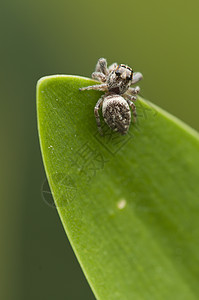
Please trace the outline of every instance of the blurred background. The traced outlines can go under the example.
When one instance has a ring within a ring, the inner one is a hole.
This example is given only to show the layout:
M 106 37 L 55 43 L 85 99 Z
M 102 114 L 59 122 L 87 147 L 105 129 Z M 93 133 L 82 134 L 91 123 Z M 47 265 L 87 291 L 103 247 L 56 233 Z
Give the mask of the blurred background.
M 110 64 L 114 62 L 125 63 L 144 74 L 144 79 L 141 85 L 143 96 L 183 120 L 199 131 L 199 91 L 198 86 L 199 54 L 199 4 L 198 0 L 164 1 L 154 0 L 126 1 L 113 0 L 96 2 L 89 0 L 64 1 L 30 0 L 8 1 L 2 0 L 0 6 L 0 94 L 1 106 L 0 115 L 1 145 L 0 149 L 1 163 L 0 233 L 0 299 L 30 299 L 79 299 L 91 300 L 95 299 L 77 262 L 63 229 L 56 210 L 45 202 L 41 192 L 45 177 L 40 151 L 37 131 L 35 90 L 37 80 L 42 76 L 54 74 L 73 74 L 87 76 L 93 71 L 98 58 L 105 57 Z

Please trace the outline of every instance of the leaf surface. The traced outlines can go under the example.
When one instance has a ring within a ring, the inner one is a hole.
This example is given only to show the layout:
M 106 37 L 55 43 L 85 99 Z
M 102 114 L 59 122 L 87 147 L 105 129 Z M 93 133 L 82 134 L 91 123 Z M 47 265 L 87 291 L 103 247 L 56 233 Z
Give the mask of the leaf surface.
M 149 102 L 139 98 L 136 104 L 138 115 L 137 124 L 131 124 L 129 132 L 125 137 L 109 130 L 102 120 L 104 136 L 100 136 L 97 130 L 93 109 L 101 94 L 97 91 L 79 91 L 79 88 L 96 83 L 90 79 L 74 76 L 57 75 L 42 78 L 37 84 L 37 103 L 39 135 L 44 164 L 47 176 L 59 214 L 68 237 L 84 272 L 97 299 L 102 300 L 161 300 L 175 299 L 184 300 L 198 299 L 199 295 L 199 151 L 199 137 L 197 133 L 177 119 Z

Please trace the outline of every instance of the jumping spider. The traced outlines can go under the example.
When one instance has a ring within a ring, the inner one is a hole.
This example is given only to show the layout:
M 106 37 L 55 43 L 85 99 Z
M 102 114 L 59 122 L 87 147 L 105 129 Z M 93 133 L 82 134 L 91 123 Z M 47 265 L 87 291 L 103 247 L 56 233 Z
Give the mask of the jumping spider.
M 117 63 L 114 63 L 107 68 L 107 62 L 105 58 L 100 58 L 97 63 L 96 67 L 95 72 L 92 73 L 92 78 L 97 80 L 101 82 L 101 85 L 96 85 L 80 88 L 80 90 L 98 90 L 107 92 L 97 101 L 94 111 L 99 132 L 102 136 L 103 134 L 100 121 L 99 110 L 102 105 L 102 111 L 103 117 L 105 121 L 112 130 L 117 131 L 124 136 L 126 134 L 129 128 L 131 120 L 131 113 L 130 108 L 131 106 L 135 123 L 136 119 L 136 108 L 134 103 L 132 102 L 136 100 L 136 95 L 139 93 L 140 89 L 138 86 L 134 88 L 130 86 L 138 82 L 143 78 L 142 74 L 138 72 L 134 73 L 132 69 L 128 66 L 123 64 L 117 65 Z

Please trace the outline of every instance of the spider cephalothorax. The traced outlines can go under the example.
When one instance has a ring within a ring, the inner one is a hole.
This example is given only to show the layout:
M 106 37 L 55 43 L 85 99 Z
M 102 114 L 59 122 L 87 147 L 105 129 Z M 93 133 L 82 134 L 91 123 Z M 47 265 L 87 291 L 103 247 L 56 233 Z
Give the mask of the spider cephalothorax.
M 129 88 L 131 84 L 133 76 L 133 72 L 131 68 L 125 65 L 121 64 L 122 65 L 118 65 L 112 72 L 111 71 L 107 77 L 108 90 L 111 92 L 118 94 L 122 94 L 126 92 Z
M 105 121 L 111 129 L 118 132 L 122 134 L 126 134 L 129 128 L 131 120 L 131 115 L 130 106 L 133 112 L 134 122 L 136 118 L 136 108 L 134 103 L 132 102 L 136 100 L 136 95 L 139 93 L 140 89 L 138 86 L 134 88 L 130 86 L 141 80 L 143 78 L 142 74 L 138 72 L 134 73 L 132 69 L 128 66 L 123 64 L 118 65 L 115 63 L 107 68 L 107 62 L 105 58 L 100 58 L 97 63 L 96 67 L 95 72 L 92 73 L 92 78 L 99 80 L 102 83 L 99 85 L 95 85 L 81 88 L 80 90 L 97 90 L 106 91 L 106 93 L 100 98 L 96 104 L 94 111 L 98 128 L 100 133 L 103 134 L 102 132 L 99 114 L 99 109 L 102 105 L 102 113 Z

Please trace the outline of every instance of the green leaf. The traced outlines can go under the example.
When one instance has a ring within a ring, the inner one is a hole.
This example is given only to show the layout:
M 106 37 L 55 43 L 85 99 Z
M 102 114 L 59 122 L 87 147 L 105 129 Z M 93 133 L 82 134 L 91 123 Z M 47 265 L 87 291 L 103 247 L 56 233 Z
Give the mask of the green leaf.
M 43 158 L 47 176 L 59 214 L 68 237 L 84 272 L 97 299 L 104 300 L 155 300 L 173 299 L 186 300 L 198 299 L 199 294 L 199 137 L 197 133 L 177 119 L 149 102 L 139 98 L 137 102 L 138 121 L 130 126 L 129 133 L 125 136 L 114 133 L 103 123 L 104 137 L 98 134 L 93 108 L 102 93 L 95 91 L 79 91 L 79 87 L 91 85 L 93 81 L 86 78 L 60 75 L 42 78 L 38 83 L 37 92 L 38 127 Z

